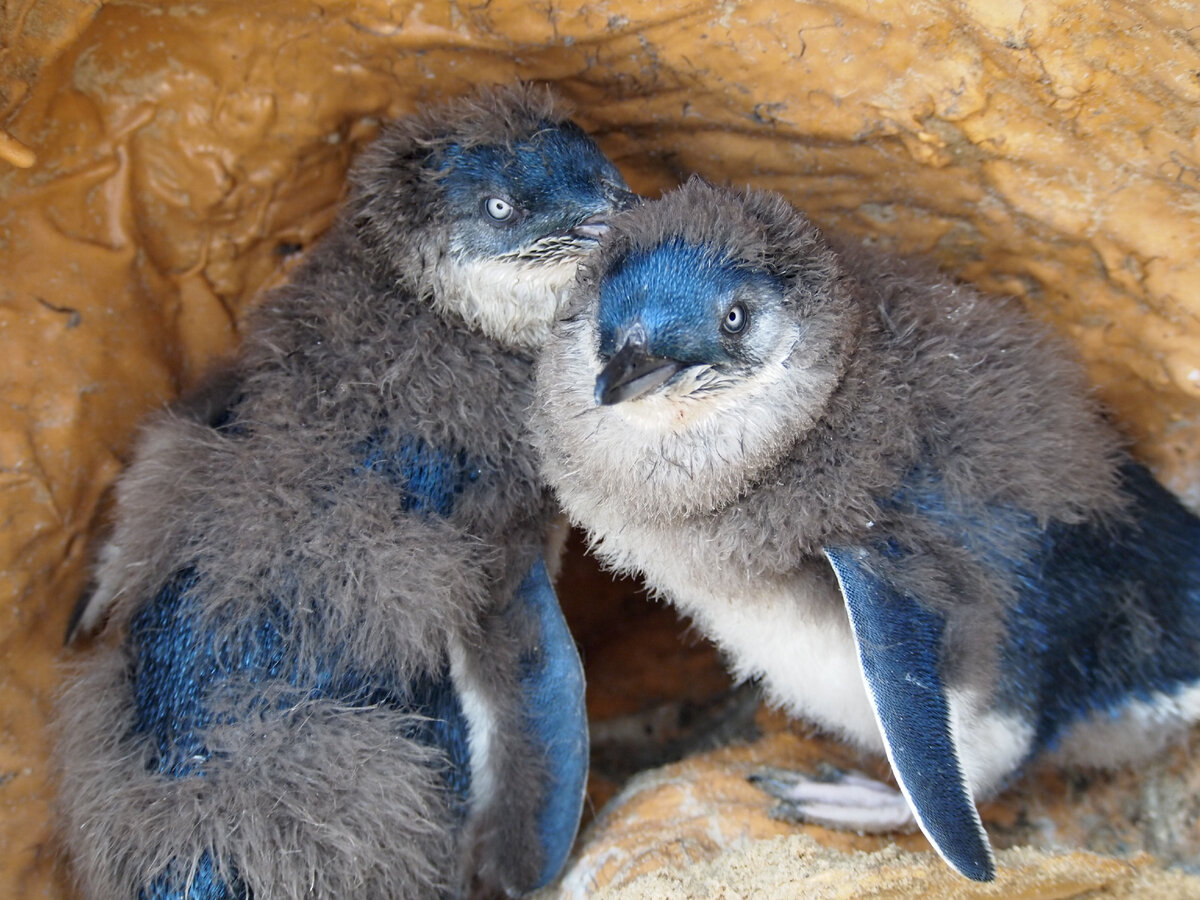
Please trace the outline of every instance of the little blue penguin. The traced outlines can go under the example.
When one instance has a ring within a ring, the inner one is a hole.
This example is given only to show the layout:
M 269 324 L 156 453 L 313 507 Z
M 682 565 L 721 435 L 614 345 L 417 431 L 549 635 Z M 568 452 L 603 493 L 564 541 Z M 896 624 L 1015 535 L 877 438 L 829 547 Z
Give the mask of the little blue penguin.
M 618 171 L 546 88 L 520 84 L 485 89 L 388 124 L 352 168 L 346 202 L 331 230 L 250 317 L 243 346 L 202 388 L 145 424 L 116 490 L 113 524 L 72 631 L 88 631 L 107 614 L 105 628 L 73 665 L 59 704 L 56 753 L 65 843 L 84 896 L 106 900 L 246 900 L 250 898 L 449 898 L 522 894 L 549 882 L 563 865 L 578 828 L 588 767 L 581 663 L 550 583 L 541 547 L 557 511 L 541 480 L 528 429 L 534 353 L 546 339 L 579 263 L 593 253 L 611 215 L 634 200 Z
M 538 363 L 533 426 L 545 476 L 600 558 L 616 570 L 639 574 L 721 647 L 738 677 L 760 679 L 769 697 L 787 711 L 888 758 L 902 794 L 855 776 L 834 783 L 777 772 L 760 773 L 759 781 L 794 818 L 855 829 L 886 830 L 915 822 L 949 864 L 972 880 L 992 880 L 995 861 L 974 802 L 1000 789 L 1037 753 L 1108 767 L 1154 752 L 1200 717 L 1200 522 L 1132 459 L 1065 347 L 1015 301 L 987 296 L 909 262 L 826 236 L 776 194 L 722 189 L 695 178 L 664 197 L 622 213 L 581 273 L 566 312 Z

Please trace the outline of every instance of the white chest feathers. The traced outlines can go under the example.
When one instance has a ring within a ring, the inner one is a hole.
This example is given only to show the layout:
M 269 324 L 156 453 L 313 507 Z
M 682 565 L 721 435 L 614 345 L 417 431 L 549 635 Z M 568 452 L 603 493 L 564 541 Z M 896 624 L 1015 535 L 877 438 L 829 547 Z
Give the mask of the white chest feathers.
M 771 596 L 711 598 L 703 604 L 679 603 L 727 653 L 738 678 L 760 677 L 770 700 L 794 716 L 811 721 L 860 746 L 876 752 L 882 752 L 881 737 L 864 684 L 848 621 L 805 612 L 804 586 L 796 585 L 794 590 Z
M 751 582 L 740 573 L 698 558 L 704 542 L 680 538 L 675 531 L 625 525 L 604 533 L 597 553 L 619 567 L 642 571 L 648 585 L 668 598 L 723 650 L 737 678 L 760 678 L 771 701 L 797 717 L 809 720 L 867 749 L 878 752 L 882 750 L 881 738 L 863 681 L 851 629 L 835 585 L 818 571 L 821 561 L 778 582 Z
M 532 261 L 514 257 L 489 259 L 449 258 L 438 266 L 434 291 L 434 305 L 442 312 L 459 316 L 469 325 L 506 346 L 527 350 L 537 350 L 548 340 L 552 324 L 564 303 L 565 293 L 575 274 L 578 260 L 570 257 L 559 261 L 536 260 Z

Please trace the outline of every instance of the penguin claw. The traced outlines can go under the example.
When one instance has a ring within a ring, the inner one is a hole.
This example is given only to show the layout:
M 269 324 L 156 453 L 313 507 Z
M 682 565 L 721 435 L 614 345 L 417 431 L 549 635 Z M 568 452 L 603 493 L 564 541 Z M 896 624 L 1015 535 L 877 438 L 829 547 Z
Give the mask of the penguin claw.
M 908 828 L 915 824 L 911 811 L 903 795 L 892 787 L 860 773 L 846 772 L 826 766 L 814 777 L 792 770 L 767 766 L 749 776 L 749 781 L 778 801 L 769 814 L 777 820 L 814 824 L 829 828 L 867 833 L 883 833 Z

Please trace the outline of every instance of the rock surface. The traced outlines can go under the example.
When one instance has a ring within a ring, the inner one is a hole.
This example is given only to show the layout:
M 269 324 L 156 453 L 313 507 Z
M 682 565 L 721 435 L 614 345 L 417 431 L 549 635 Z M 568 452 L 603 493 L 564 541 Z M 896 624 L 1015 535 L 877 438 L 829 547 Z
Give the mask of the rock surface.
M 988 289 L 1016 294 L 1075 341 L 1100 391 L 1146 461 L 1193 505 L 1200 503 L 1200 72 L 1197 2 L 1137 0 L 771 2 L 573 0 L 541 5 L 512 0 L 470 5 L 376 0 L 200 0 L 194 3 L 13 0 L 0 6 L 0 353 L 4 360 L 0 414 L 0 897 L 68 897 L 49 828 L 45 733 L 66 617 L 86 578 L 87 541 L 103 518 L 105 491 L 119 470 L 138 417 L 172 396 L 236 343 L 242 312 L 329 223 L 350 158 L 384 118 L 482 82 L 524 76 L 555 82 L 638 190 L 653 194 L 690 173 L 781 190 L 819 222 L 901 251 L 919 253 Z M 593 685 L 617 677 L 592 669 Z
M 1127 896 L 1167 900 L 1200 897 L 1200 876 L 1160 868 L 1163 858 L 1183 863 L 1194 873 L 1200 860 L 1200 826 L 1197 821 L 1195 754 L 1200 737 L 1144 770 L 1074 781 L 1043 765 L 981 810 L 998 855 L 998 881 L 984 886 L 959 877 L 939 859 L 921 834 L 857 835 L 777 821 L 769 815 L 773 802 L 746 779 L 764 766 L 785 766 L 812 773 L 827 763 L 884 777 L 887 767 L 820 736 L 794 733 L 780 716 L 763 711 L 757 721 L 765 735 L 756 741 L 729 746 L 637 775 L 606 806 L 585 833 L 562 882 L 538 895 L 538 900 L 557 900 L 719 897 L 936 897 L 972 898 L 995 897 L 1060 898 Z
M 1053 855 L 1028 849 L 1003 851 L 997 856 L 1001 871 L 996 881 L 988 885 L 966 882 L 919 855 L 889 849 L 870 853 L 847 854 L 828 849 L 804 835 L 741 842 L 707 861 L 674 862 L 604 887 L 574 891 L 566 885 L 556 897 L 607 900 L 769 900 L 873 898 L 877 900 L 903 900 L 907 898 L 952 897 L 961 900 L 1000 898 L 1007 900 L 1082 900 L 1086 898 L 1145 898 L 1149 900 L 1193 900 L 1200 885 L 1200 878 L 1155 869 L 1147 858 L 1128 863 L 1084 853 Z

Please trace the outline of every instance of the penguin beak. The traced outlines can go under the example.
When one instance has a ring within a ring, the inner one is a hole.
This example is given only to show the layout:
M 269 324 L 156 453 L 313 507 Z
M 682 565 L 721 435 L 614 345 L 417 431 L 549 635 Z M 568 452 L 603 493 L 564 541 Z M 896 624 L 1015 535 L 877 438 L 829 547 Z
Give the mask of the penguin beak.
M 594 396 L 597 405 L 611 405 L 644 396 L 664 384 L 685 366 L 679 361 L 650 355 L 642 341 L 628 339 L 606 365 L 597 377 Z
M 585 218 L 569 230 L 568 234 L 573 237 L 597 242 L 609 231 L 609 219 L 615 214 L 626 210 L 639 203 L 641 198 L 637 195 L 624 189 L 614 188 L 604 195 L 608 205 L 603 209 Z
M 609 230 L 608 220 L 612 212 L 606 211 L 589 216 L 577 224 L 568 232 L 570 236 L 598 242 Z

